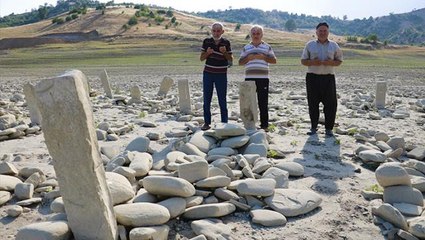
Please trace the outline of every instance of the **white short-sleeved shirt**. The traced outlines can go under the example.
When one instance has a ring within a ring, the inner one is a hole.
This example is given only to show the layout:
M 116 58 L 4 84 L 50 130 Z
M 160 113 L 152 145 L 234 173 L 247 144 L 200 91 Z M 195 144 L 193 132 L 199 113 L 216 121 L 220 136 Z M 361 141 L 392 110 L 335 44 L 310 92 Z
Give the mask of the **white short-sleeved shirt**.
M 323 61 L 326 60 L 337 60 L 342 61 L 343 59 L 342 51 L 339 46 L 335 41 L 329 40 L 323 44 L 316 40 L 310 40 L 306 45 L 303 51 L 301 58 L 303 60 L 311 60 L 318 59 Z M 321 75 L 330 74 L 334 74 L 334 66 L 329 66 L 321 65 L 319 66 L 308 66 L 308 73 L 320 74 Z
M 269 75 L 269 62 L 268 64 L 265 60 L 255 59 L 254 59 L 245 64 L 245 78 L 265 79 L 269 78 L 268 73 Z M 241 59 L 246 57 L 250 54 L 263 54 L 269 57 L 275 57 L 275 55 L 271 47 L 271 46 L 264 42 L 263 42 L 257 46 L 255 46 L 251 43 L 246 45 L 242 50 L 240 57 Z

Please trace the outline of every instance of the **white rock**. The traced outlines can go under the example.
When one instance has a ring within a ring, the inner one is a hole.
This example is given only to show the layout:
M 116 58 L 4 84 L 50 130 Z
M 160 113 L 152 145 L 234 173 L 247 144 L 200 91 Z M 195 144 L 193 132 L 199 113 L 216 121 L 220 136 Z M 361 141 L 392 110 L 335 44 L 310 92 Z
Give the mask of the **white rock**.
M 65 240 L 70 239 L 71 235 L 70 229 L 66 221 L 45 221 L 47 222 L 42 222 L 30 224 L 20 228 L 17 233 L 16 240 L 41 240 L 39 239 L 48 240 Z
M 182 216 L 183 217 L 189 219 L 200 219 L 207 218 L 220 217 L 228 215 L 234 212 L 236 209 L 235 205 L 234 205 L 230 203 L 217 203 L 213 204 L 207 204 L 191 207 L 186 209 Z
M 160 225 L 162 226 L 143 227 L 133 228 L 130 232 L 129 234 L 130 240 L 145 240 L 149 239 L 160 240 L 167 240 L 168 238 L 169 230 L 170 230 L 168 226 L 166 225 Z
M 148 176 L 143 179 L 143 186 L 149 193 L 154 194 L 165 196 L 189 197 L 195 195 L 195 189 L 193 185 L 189 182 L 187 180 L 173 177 L 159 176 Z
M 115 215 L 118 223 L 127 226 L 136 227 L 153 226 L 163 224 L 167 222 L 170 218 L 170 214 L 167 208 L 163 206 L 157 204 L 149 203 L 132 203 L 128 204 L 125 204 L 114 206 Z
M 287 220 L 285 216 L 278 212 L 273 211 L 264 209 L 255 209 L 257 210 L 252 210 L 250 211 L 250 215 L 252 218 L 252 222 L 255 223 L 262 225 L 267 227 L 282 226 L 286 224 Z
M 264 199 L 268 206 L 270 206 L 274 210 L 282 214 L 286 217 L 296 216 L 310 212 L 321 204 L 322 198 L 316 193 L 312 191 L 292 189 L 275 189 L 275 193 L 271 196 Z
M 231 235 L 232 231 L 230 227 L 225 224 L 223 224 L 221 220 L 215 219 L 204 219 L 202 220 L 198 220 L 194 221 L 191 223 L 191 227 L 193 231 L 196 235 L 205 235 L 207 239 L 231 239 Z
M 383 187 L 385 187 L 397 185 L 405 185 L 410 186 L 411 182 L 410 177 L 406 170 L 398 163 L 384 163 L 379 166 L 375 171 L 375 175 L 379 184 Z

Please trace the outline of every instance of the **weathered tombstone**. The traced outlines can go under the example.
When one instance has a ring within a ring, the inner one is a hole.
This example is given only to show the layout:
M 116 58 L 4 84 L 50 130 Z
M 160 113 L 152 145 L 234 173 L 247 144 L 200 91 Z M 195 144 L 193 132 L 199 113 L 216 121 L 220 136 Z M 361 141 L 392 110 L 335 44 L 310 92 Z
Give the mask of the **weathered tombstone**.
M 255 124 L 258 118 L 257 98 L 256 95 L 256 87 L 255 82 L 251 81 L 245 81 L 240 83 L 239 91 L 240 97 L 240 116 L 243 122 L 246 129 L 254 129 L 256 128 Z
M 130 94 L 131 98 L 128 103 L 129 104 L 137 103 L 141 103 L 142 102 L 141 99 L 141 92 L 139 87 L 135 85 L 130 88 Z
M 383 81 L 378 81 L 376 85 L 376 95 L 375 104 L 376 108 L 380 109 L 385 108 L 386 95 L 387 87 L 387 82 Z
M 175 81 L 171 78 L 167 76 L 165 77 L 164 77 L 161 83 L 160 88 L 157 95 L 160 96 L 166 96 L 168 92 L 172 86 L 174 82 Z
M 81 71 L 74 70 L 57 77 L 43 80 L 35 86 L 36 103 L 41 113 L 44 136 L 49 152 L 52 157 L 69 224 L 75 239 L 117 239 L 117 227 L 110 194 L 107 185 L 104 170 L 94 127 L 94 121 L 87 91 L 87 80 Z
M 30 115 L 31 123 L 38 124 L 36 125 L 41 125 L 41 114 L 36 104 L 35 94 L 34 90 L 34 86 L 29 83 L 28 83 L 24 85 L 23 89 L 25 96 L 25 98 Z
M 185 80 L 179 80 L 178 82 L 179 100 L 180 112 L 183 114 L 191 114 L 191 102 L 190 95 L 189 84 L 187 79 L 183 79 Z
M 106 69 L 104 69 L 104 70 L 101 74 L 100 78 L 101 78 L 102 85 L 107 97 L 112 99 L 113 97 L 112 90 L 110 84 L 108 75 Z

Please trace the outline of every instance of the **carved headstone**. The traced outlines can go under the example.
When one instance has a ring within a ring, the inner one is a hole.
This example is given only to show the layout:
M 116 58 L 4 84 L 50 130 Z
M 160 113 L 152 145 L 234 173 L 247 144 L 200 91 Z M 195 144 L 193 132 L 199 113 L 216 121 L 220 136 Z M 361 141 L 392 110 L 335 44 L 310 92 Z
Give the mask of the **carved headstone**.
M 31 123 L 38 124 L 36 125 L 41 125 L 41 114 L 36 104 L 35 92 L 34 91 L 34 86 L 28 83 L 24 85 L 23 89 L 25 96 L 25 98 L 30 115 Z
M 178 83 L 179 99 L 180 113 L 185 114 L 190 114 L 192 113 L 191 106 L 190 92 L 188 80 L 186 79 L 182 80 L 179 80 Z
M 175 81 L 171 78 L 167 76 L 165 77 L 164 77 L 161 83 L 160 88 L 157 95 L 160 96 L 166 96 L 168 92 L 171 88 L 174 82 Z
M 255 124 L 258 118 L 257 98 L 256 93 L 256 86 L 255 82 L 251 81 L 245 81 L 240 83 L 239 93 L 240 95 L 240 116 L 243 122 L 246 129 L 256 129 L 256 128 Z
M 104 169 L 97 142 L 92 111 L 87 92 L 87 80 L 81 71 L 74 70 L 57 77 L 43 80 L 35 86 L 36 103 L 41 113 L 44 136 L 49 152 L 52 157 L 69 225 L 76 239 L 117 239 L 117 227 L 110 194 L 107 186 Z
M 376 108 L 380 109 L 385 108 L 386 96 L 387 86 L 387 82 L 383 81 L 378 81 L 376 85 L 376 95 L 375 104 Z
M 109 80 L 109 77 L 105 68 L 104 70 L 101 74 L 101 76 L 100 76 L 103 88 L 107 97 L 112 99 L 113 97 L 113 95 Z

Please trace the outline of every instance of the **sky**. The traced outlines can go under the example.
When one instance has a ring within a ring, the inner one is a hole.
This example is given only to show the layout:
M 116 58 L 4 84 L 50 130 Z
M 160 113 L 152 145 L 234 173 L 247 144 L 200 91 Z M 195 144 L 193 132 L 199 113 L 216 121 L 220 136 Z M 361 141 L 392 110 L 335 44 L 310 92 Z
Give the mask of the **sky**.
M 376 17 L 388 15 L 391 13 L 395 14 L 409 12 L 415 9 L 425 8 L 425 0 L 320 0 L 318 1 L 312 0 L 241 0 L 151 0 L 115 0 L 114 3 L 127 2 L 150 4 L 165 7 L 171 7 L 178 10 L 183 10 L 191 12 L 202 12 L 210 10 L 219 10 L 245 8 L 250 7 L 265 10 L 272 10 L 274 9 L 290 13 L 305 14 L 319 17 L 325 15 L 342 18 L 346 15 L 348 19 Z M 36 9 L 45 3 L 49 4 L 56 5 L 57 0 L 0 0 L 0 16 L 5 16 L 13 13 L 17 14 L 22 13 Z M 106 2 L 109 0 L 98 0 L 101 2 Z

